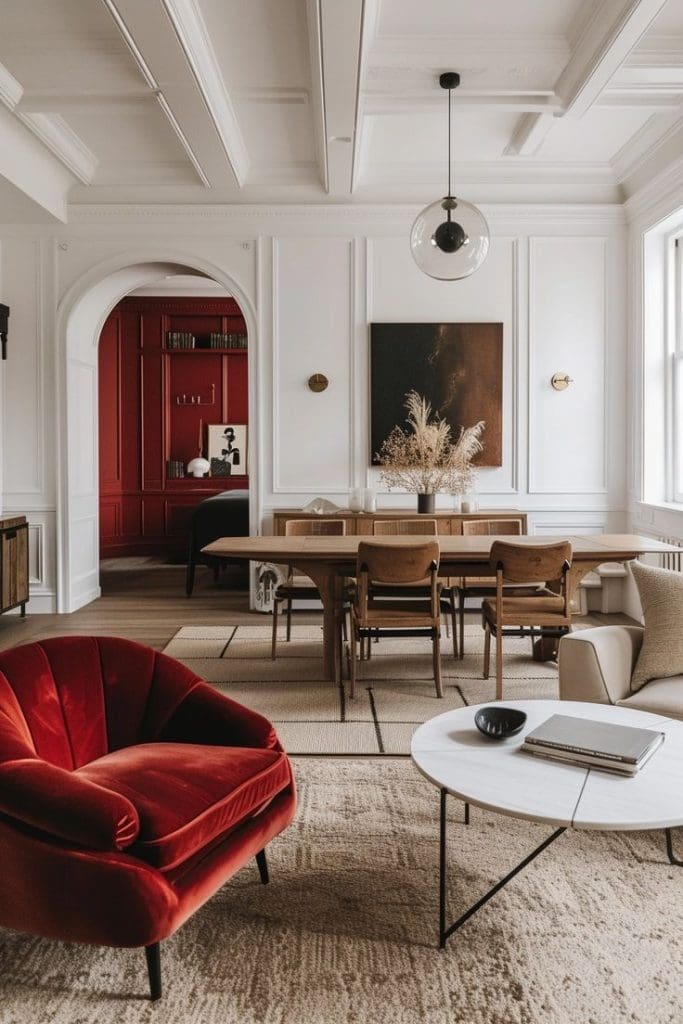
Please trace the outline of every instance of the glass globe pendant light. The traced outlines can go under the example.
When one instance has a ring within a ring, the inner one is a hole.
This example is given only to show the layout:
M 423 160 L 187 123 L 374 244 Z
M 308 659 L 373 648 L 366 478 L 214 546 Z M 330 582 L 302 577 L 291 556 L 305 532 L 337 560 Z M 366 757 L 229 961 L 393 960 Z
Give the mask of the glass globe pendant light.
M 451 91 L 459 85 L 460 77 L 457 72 L 448 72 L 441 75 L 439 81 L 442 88 L 448 90 L 448 192 L 447 196 L 427 206 L 417 217 L 412 227 L 410 239 L 411 252 L 419 268 L 429 276 L 442 280 L 455 280 L 468 277 L 480 267 L 486 257 L 489 247 L 489 230 L 486 220 L 476 207 L 452 195 L 451 182 Z

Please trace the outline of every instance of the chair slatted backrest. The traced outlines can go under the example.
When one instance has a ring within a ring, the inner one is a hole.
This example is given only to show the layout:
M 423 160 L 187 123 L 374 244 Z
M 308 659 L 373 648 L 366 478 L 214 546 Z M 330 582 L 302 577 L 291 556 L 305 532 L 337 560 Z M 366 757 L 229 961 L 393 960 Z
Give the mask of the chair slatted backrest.
M 323 519 L 314 519 L 288 520 L 285 525 L 285 536 L 343 536 L 346 532 L 346 523 L 344 519 L 333 519 L 325 518 Z
M 328 518 L 312 519 L 288 520 L 285 524 L 285 536 L 344 536 L 346 532 L 346 523 L 344 519 Z M 287 575 L 287 580 L 292 580 L 297 575 L 291 565 Z
M 523 534 L 522 523 L 522 519 L 481 519 L 479 520 L 464 520 L 462 524 L 462 532 L 464 536 L 518 536 Z
M 571 565 L 572 547 L 568 541 L 545 545 L 529 544 L 517 544 L 501 541 L 494 541 L 490 553 L 490 566 L 496 573 L 497 599 L 502 600 L 502 588 L 504 583 L 527 583 L 560 584 L 559 595 L 564 598 L 565 614 L 569 613 L 568 601 L 567 572 Z
M 420 543 L 401 545 L 389 543 L 360 542 L 358 548 L 356 576 L 358 581 L 356 607 L 362 620 L 365 616 L 373 583 L 382 584 L 406 584 L 422 582 L 428 577 L 431 588 L 431 613 L 438 623 L 440 613 L 437 575 L 440 553 L 438 540 Z
M 378 536 L 421 535 L 435 536 L 439 533 L 436 519 L 422 518 L 412 518 L 410 519 L 397 519 L 375 520 L 373 524 L 373 535 Z

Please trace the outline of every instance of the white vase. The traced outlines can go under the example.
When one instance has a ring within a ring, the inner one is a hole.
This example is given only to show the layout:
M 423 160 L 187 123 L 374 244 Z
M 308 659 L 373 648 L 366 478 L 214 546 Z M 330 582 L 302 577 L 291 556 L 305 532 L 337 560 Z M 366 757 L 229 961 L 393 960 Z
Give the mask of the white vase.
M 363 511 L 370 513 L 375 513 L 377 506 L 377 498 L 375 490 L 371 488 L 365 488 L 363 491 Z
M 197 479 L 204 476 L 210 471 L 210 462 L 202 457 L 196 457 L 187 464 L 187 472 Z
M 353 512 L 361 512 L 363 508 L 363 502 L 362 493 L 360 488 L 352 488 L 349 493 L 349 509 Z

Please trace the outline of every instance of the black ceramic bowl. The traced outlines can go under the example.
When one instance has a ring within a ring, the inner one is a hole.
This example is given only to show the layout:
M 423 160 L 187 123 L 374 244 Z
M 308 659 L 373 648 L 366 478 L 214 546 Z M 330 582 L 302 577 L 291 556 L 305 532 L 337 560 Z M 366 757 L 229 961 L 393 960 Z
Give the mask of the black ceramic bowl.
M 482 708 L 475 714 L 475 723 L 477 727 L 483 734 L 492 739 L 503 739 L 515 735 L 521 731 L 527 719 L 527 714 L 517 709 L 496 705 Z

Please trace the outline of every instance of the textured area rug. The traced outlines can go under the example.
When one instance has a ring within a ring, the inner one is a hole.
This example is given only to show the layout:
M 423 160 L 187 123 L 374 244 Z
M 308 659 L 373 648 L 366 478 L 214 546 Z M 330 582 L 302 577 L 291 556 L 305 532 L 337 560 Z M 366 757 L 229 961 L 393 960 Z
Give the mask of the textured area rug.
M 161 1005 L 147 1002 L 143 951 L 77 947 L 1 931 L 2 974 L 0 1024 L 254 1024 L 625 1024 L 672 1024 L 681 1020 L 683 1001 L 683 869 L 668 866 L 662 834 L 566 833 L 465 924 L 442 952 L 437 948 L 438 794 L 405 759 L 355 760 L 302 758 L 295 762 L 301 803 L 294 824 L 269 847 L 271 885 L 261 887 L 255 863 L 248 865 L 161 947 L 165 992 Z M 454 918 L 549 834 L 548 828 L 473 809 L 470 827 L 462 825 L 462 807 L 454 800 L 449 803 L 448 855 L 450 868 L 449 917 Z
M 432 670 L 432 649 L 430 639 L 383 639 L 372 647 L 372 658 L 359 664 L 355 700 L 348 699 L 348 683 L 340 687 L 322 679 L 322 627 L 294 625 L 291 642 L 278 642 L 276 661 L 271 660 L 271 632 L 268 626 L 194 626 L 181 628 L 164 650 L 228 695 L 267 716 L 275 725 L 286 749 L 293 754 L 408 754 L 412 734 L 418 725 L 436 715 L 458 707 L 495 699 L 495 678 L 482 680 L 483 632 L 479 626 L 466 627 L 464 659 L 453 660 L 450 638 L 442 641 L 443 700 L 436 698 Z M 504 649 L 505 695 L 508 700 L 558 697 L 557 665 L 537 662 L 531 658 L 531 640 L 506 639 Z

